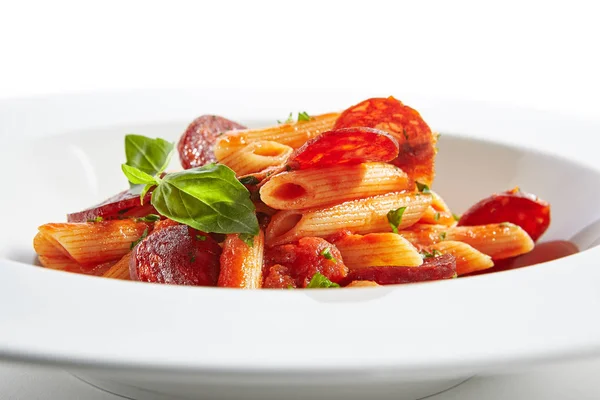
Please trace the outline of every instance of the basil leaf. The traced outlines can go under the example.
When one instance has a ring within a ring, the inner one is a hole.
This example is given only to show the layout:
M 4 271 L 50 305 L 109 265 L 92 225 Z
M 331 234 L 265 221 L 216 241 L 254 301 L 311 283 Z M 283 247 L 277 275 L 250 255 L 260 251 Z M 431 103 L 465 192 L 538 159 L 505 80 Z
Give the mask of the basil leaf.
M 157 185 L 160 181 L 156 178 L 140 170 L 135 167 L 130 166 L 126 164 L 122 164 L 122 170 L 125 175 L 129 181 L 134 184 Z M 148 189 L 144 188 L 142 195 L 142 199 Z
M 318 272 L 314 274 L 306 288 L 339 288 L 340 286 L 339 284 L 331 282 L 327 277 L 322 274 Z
M 148 174 L 153 176 L 164 171 L 169 164 L 174 148 L 174 144 L 163 139 L 158 138 L 154 139 L 140 135 L 130 134 L 125 136 L 125 142 L 126 164 L 136 168 Z
M 141 189 L 140 200 L 142 206 L 143 204 L 143 202 L 146 195 L 149 190 L 155 186 L 157 185 L 153 184 L 146 184 L 142 190 Z
M 249 234 L 239 234 L 238 236 L 240 240 L 241 240 L 249 247 L 253 247 L 254 241 L 254 237 L 256 236 Z
M 255 235 L 260 231 L 254 205 L 250 199 L 250 193 L 237 179 L 234 172 L 223 164 L 209 164 L 204 166 L 166 175 L 152 194 L 152 204 L 160 214 L 178 222 L 185 224 L 201 231 L 227 234 L 232 233 L 244 233 Z
M 392 229 L 393 233 L 398 233 L 398 227 L 401 223 L 403 214 L 406 209 L 406 207 L 401 207 L 395 210 L 391 210 L 387 213 L 387 217 L 388 221 L 389 222 Z

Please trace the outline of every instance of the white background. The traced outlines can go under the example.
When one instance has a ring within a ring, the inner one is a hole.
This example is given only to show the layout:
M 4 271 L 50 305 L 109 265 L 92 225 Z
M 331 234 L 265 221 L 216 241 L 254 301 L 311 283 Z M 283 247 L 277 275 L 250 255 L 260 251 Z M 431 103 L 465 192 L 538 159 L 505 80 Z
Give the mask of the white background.
M 144 88 L 187 87 L 237 87 L 312 88 L 317 92 L 338 88 L 370 89 L 402 99 L 403 92 L 443 97 L 481 100 L 563 112 L 598 120 L 600 81 L 600 18 L 594 1 L 426 1 L 394 2 L 374 1 L 238 1 L 187 2 L 173 1 L 47 1 L 0 1 L 0 98 L 7 98 L 67 92 Z M 583 362 L 532 374 L 476 381 L 453 399 L 482 396 L 492 399 L 533 399 L 600 398 L 600 384 L 593 379 L 600 367 L 599 362 Z M 0 368 L 0 399 L 108 397 L 81 391 L 84 387 L 63 373 L 39 371 L 5 365 Z

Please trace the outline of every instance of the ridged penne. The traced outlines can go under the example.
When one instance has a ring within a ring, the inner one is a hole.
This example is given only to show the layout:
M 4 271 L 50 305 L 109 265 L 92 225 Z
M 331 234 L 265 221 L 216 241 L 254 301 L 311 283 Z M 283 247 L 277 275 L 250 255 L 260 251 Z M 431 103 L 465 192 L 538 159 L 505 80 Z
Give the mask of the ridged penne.
M 38 232 L 34 238 L 33 243 L 34 249 L 38 255 L 51 258 L 70 258 L 68 252 L 61 247 L 58 243 L 42 233 L 43 232 Z
M 450 226 L 454 226 L 457 222 L 454 218 L 451 212 L 447 211 L 440 211 L 436 209 L 432 206 L 429 206 L 419 221 L 419 223 L 428 224 Z
M 365 235 L 348 235 L 339 240 L 335 241 L 335 245 L 341 253 L 345 265 L 350 269 L 358 269 L 367 267 L 388 266 L 394 266 L 417 267 L 423 263 L 423 259 L 421 255 L 409 241 L 397 234 L 393 233 L 372 233 Z
M 407 230 L 400 231 L 399 233 L 417 247 L 429 246 L 445 240 L 460 241 L 470 245 L 479 251 L 490 256 L 493 260 L 497 260 L 511 257 L 526 253 L 533 249 L 534 243 L 527 233 L 520 227 L 516 225 L 508 223 L 503 223 L 499 224 L 495 224 L 472 226 L 447 227 L 440 225 L 428 225 L 422 224 L 416 225 Z
M 393 231 L 387 217 L 387 212 L 406 206 L 398 229 L 403 229 L 417 222 L 431 202 L 431 196 L 427 194 L 395 192 L 346 202 L 328 207 L 307 209 L 302 211 L 294 210 L 280 211 L 273 216 L 267 228 L 266 241 L 268 246 L 272 246 L 292 242 L 300 238 L 309 236 L 326 237 L 344 230 L 359 234 L 364 234 L 378 232 L 388 232 Z
M 220 259 L 221 267 L 217 286 L 250 289 L 257 289 L 262 287 L 262 276 L 264 245 L 264 234 L 262 230 L 254 237 L 252 246 L 248 246 L 244 241 L 240 239 L 238 234 L 228 234 L 223 245 L 223 251 Z
M 273 141 L 289 146 L 295 149 L 301 146 L 308 140 L 323 132 L 330 130 L 340 114 L 336 113 L 330 113 L 321 115 L 314 116 L 308 121 L 304 121 L 293 123 L 282 124 L 268 128 L 243 130 L 227 133 L 219 137 L 214 148 L 215 156 L 219 162 L 232 153 L 253 142 L 262 140 Z
M 150 225 L 146 223 L 129 220 L 116 220 L 110 221 L 87 223 L 50 223 L 39 227 L 39 231 L 55 244 L 59 246 L 73 259 L 85 269 L 104 263 L 118 260 L 130 251 L 131 243 L 139 239 L 149 229 Z
M 132 252 L 129 252 L 124 256 L 115 264 L 102 275 L 105 277 L 114 279 L 125 280 L 131 280 L 130 273 L 130 265 Z
M 292 147 L 273 141 L 255 141 L 223 158 L 220 162 L 233 170 L 239 176 L 253 173 L 261 171 L 269 167 L 276 166 L 284 164 L 293 151 Z
M 458 276 L 464 275 L 469 273 L 486 269 L 493 267 L 494 265 L 491 257 L 477 250 L 468 244 L 463 242 L 447 240 L 449 241 L 442 241 L 429 247 L 429 251 L 437 250 L 443 254 L 450 254 L 454 256 L 456 261 L 456 271 Z
M 38 258 L 41 265 L 47 268 L 51 269 L 82 273 L 81 266 L 74 261 L 70 258 L 63 256 L 53 257 L 49 256 L 39 255 Z
M 260 189 L 261 201 L 273 208 L 283 210 L 288 210 L 318 207 L 390 192 L 397 192 L 407 189 L 412 183 L 401 169 L 386 163 L 364 163 L 355 165 L 344 165 L 325 168 L 309 169 L 282 173 L 271 177 L 269 181 Z

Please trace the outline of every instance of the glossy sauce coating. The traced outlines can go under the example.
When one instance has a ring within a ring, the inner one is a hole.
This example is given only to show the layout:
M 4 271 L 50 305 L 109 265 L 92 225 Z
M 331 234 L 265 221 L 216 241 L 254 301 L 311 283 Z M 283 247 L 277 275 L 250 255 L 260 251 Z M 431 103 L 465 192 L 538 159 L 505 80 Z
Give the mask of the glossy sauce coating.
M 120 219 L 128 217 L 141 217 L 150 214 L 157 214 L 155 208 L 150 204 L 151 192 L 147 193 L 142 206 L 140 199 L 141 187 L 136 185 L 136 187 L 123 191 L 99 204 L 79 212 L 67 214 L 67 222 L 86 222 L 100 217 L 104 220 Z

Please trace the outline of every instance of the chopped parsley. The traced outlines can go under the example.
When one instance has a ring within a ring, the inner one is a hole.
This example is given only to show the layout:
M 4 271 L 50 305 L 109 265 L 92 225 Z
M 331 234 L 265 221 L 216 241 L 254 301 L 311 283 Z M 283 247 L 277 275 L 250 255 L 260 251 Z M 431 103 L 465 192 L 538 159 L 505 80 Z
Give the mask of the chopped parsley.
M 425 259 L 430 258 L 437 257 L 442 255 L 442 253 L 436 249 L 433 249 L 432 252 L 428 252 L 425 250 L 424 249 L 421 253 L 421 256 Z
M 402 132 L 405 138 L 405 140 L 407 140 L 408 142 L 409 138 L 408 134 L 405 128 L 404 127 Z
M 322 250 L 320 254 L 326 259 L 334 262 L 338 262 L 337 261 L 332 255 L 329 247 L 326 248 Z
M 438 212 L 436 212 L 434 216 L 434 220 L 437 221 L 439 221 L 440 217 L 440 213 Z
M 286 124 L 293 123 L 294 121 L 292 116 L 292 112 L 290 112 L 289 115 L 286 120 L 283 121 L 277 120 L 278 125 L 279 124 Z
M 160 220 L 160 216 L 155 214 L 150 214 L 143 217 L 139 218 L 136 219 L 137 222 L 155 222 Z
M 305 112 L 299 112 L 297 121 L 299 122 L 304 121 L 310 121 L 311 117 Z
M 95 217 L 97 218 L 92 219 L 88 219 L 87 222 L 91 222 L 93 223 L 98 222 L 102 222 L 104 220 L 103 217 L 99 216 Z
M 442 240 L 442 241 L 446 239 L 446 237 L 447 233 L 445 232 L 441 232 L 439 236 L 440 240 Z
M 291 284 L 288 284 L 287 287 L 287 289 L 293 289 L 291 290 L 295 289 Z
M 206 236 L 202 235 L 196 235 L 196 240 L 200 241 L 204 241 L 208 238 Z
M 137 245 L 144 239 L 148 236 L 148 228 L 146 228 L 143 232 L 140 238 L 137 240 L 131 243 L 130 248 L 130 250 L 134 250 L 132 249 Z
M 254 176 L 250 175 L 239 179 L 239 182 L 243 184 L 244 185 L 255 185 L 261 182 L 260 181 L 260 180 Z
M 431 193 L 429 186 L 420 182 L 416 181 L 415 181 L 418 191 L 424 193 Z
M 319 272 L 316 272 L 311 279 L 309 283 L 306 287 L 307 288 L 339 288 L 340 286 L 339 284 L 331 282 L 328 278 Z
M 455 221 L 459 221 L 460 220 L 460 216 L 454 213 L 452 213 L 453 217 L 455 220 Z
M 387 214 L 387 218 L 390 225 L 394 233 L 398 233 L 398 227 L 401 223 L 403 214 L 406 209 L 406 207 L 401 207 L 395 210 L 390 210 Z

